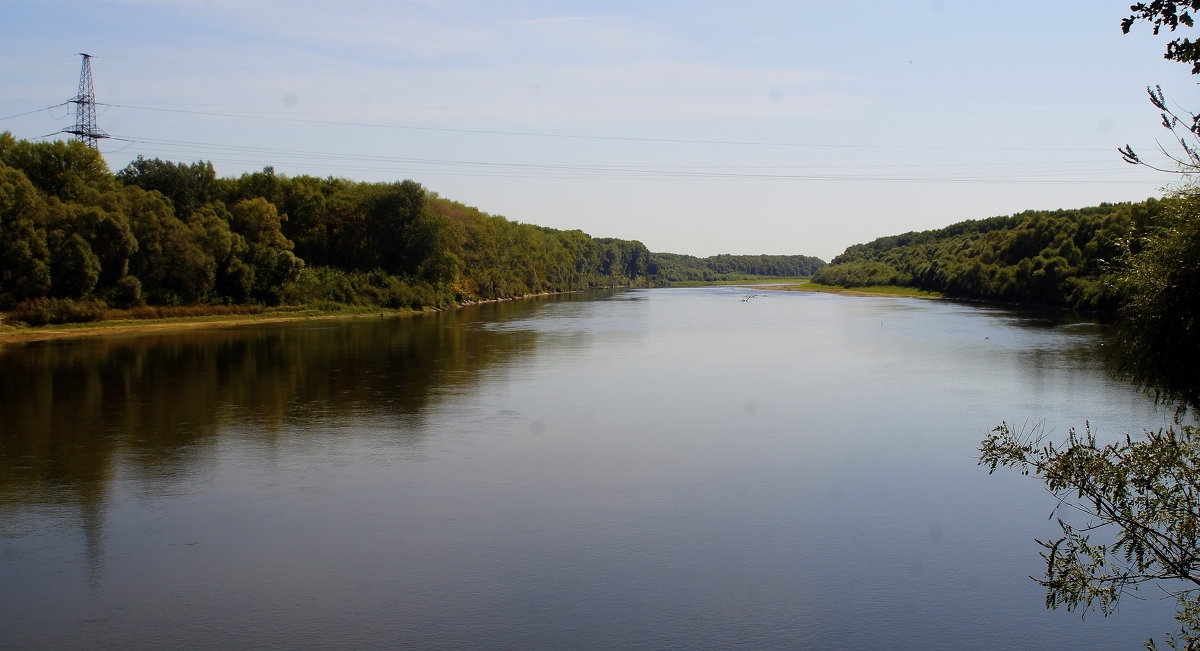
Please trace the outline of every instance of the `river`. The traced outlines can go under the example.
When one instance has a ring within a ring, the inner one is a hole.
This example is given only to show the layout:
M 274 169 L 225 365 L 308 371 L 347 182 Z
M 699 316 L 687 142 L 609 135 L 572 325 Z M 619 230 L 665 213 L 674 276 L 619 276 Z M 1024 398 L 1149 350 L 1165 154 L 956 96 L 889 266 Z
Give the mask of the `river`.
M 485 305 L 417 317 L 305 322 L 11 346 L 0 351 L 0 648 L 921 648 L 1132 648 L 1173 628 L 1174 603 L 1152 590 L 1108 618 L 1044 609 L 1036 538 L 1054 536 L 1053 499 L 1036 479 L 977 467 L 978 444 L 1001 420 L 1028 428 L 1040 423 L 1059 435 L 1088 421 L 1103 439 L 1164 425 L 1170 417 L 1105 368 L 1105 328 L 1087 319 L 947 301 L 826 295 L 725 288 L 632 290 Z

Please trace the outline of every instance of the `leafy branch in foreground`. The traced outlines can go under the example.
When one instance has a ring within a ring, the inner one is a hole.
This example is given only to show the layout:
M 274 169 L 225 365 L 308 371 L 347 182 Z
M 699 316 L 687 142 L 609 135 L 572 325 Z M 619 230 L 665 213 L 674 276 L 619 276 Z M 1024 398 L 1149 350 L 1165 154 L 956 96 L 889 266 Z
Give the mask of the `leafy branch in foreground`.
M 1163 127 L 1169 130 L 1182 150 L 1182 155 L 1173 154 L 1160 145 L 1159 152 L 1175 164 L 1176 169 L 1167 169 L 1148 162 L 1136 153 L 1129 144 L 1118 150 L 1125 162 L 1136 165 L 1142 165 L 1159 172 L 1182 174 L 1192 174 L 1200 169 L 1200 146 L 1195 141 L 1200 140 L 1200 114 L 1194 114 L 1181 108 L 1173 108 L 1169 106 L 1161 86 L 1146 88 L 1151 102 L 1160 112 Z
M 1180 168 L 1173 170 L 1158 167 L 1145 161 L 1128 145 L 1118 150 L 1128 163 L 1146 166 L 1157 171 L 1189 174 L 1200 170 L 1200 153 L 1195 142 L 1200 138 L 1200 115 L 1181 109 L 1177 111 L 1169 107 L 1161 87 L 1147 88 L 1151 102 L 1160 112 L 1164 128 L 1169 129 L 1184 151 L 1184 156 L 1171 155 L 1160 145 L 1159 150 Z M 1128 34 L 1136 23 L 1147 22 L 1152 26 L 1152 33 L 1157 36 L 1165 28 L 1170 31 L 1184 33 L 1195 26 L 1195 19 L 1200 9 L 1200 0 L 1153 0 L 1149 2 L 1140 2 L 1130 6 L 1131 14 L 1120 21 L 1122 32 Z M 1192 75 L 1200 74 L 1200 41 L 1186 36 L 1180 36 L 1167 43 L 1164 58 L 1191 65 Z
M 1141 585 L 1151 581 L 1178 600 L 1176 616 L 1182 629 L 1166 641 L 1173 648 L 1200 649 L 1200 437 L 1200 430 L 1186 424 L 1147 433 L 1144 440 L 1126 436 L 1123 440 L 1101 446 L 1088 425 L 1082 435 L 1072 429 L 1064 443 L 1049 441 L 1042 427 L 1023 434 L 1003 422 L 981 444 L 980 464 L 994 472 L 999 466 L 1042 477 L 1048 490 L 1060 501 L 1051 516 L 1064 510 L 1076 512 L 1074 517 L 1057 519 L 1063 535 L 1055 540 L 1037 542 L 1046 549 L 1040 554 L 1046 563 L 1046 577 L 1035 580 L 1047 589 L 1046 606 L 1052 608 L 1099 610 L 1106 615 L 1115 611 L 1120 597 L 1137 591 Z M 1106 542 L 1094 542 L 1095 534 L 1107 534 Z
M 1200 0 L 1153 0 L 1149 2 L 1140 2 L 1130 6 L 1132 14 L 1121 20 L 1122 33 L 1128 34 L 1136 22 L 1143 21 L 1151 23 L 1153 34 L 1157 36 L 1164 27 L 1173 32 L 1183 27 L 1192 28 L 1195 24 L 1195 13 L 1200 11 Z M 1168 42 L 1164 58 L 1192 65 L 1192 74 L 1200 74 L 1200 42 L 1186 37 L 1180 37 Z
M 1049 442 L 1041 427 L 1025 435 L 1002 423 L 981 444 L 980 466 L 1011 468 L 1040 476 L 1059 502 L 1052 515 L 1064 510 L 1077 511 L 1071 523 L 1060 517 L 1061 538 L 1038 542 L 1045 548 L 1046 578 L 1036 580 L 1047 589 L 1046 606 L 1113 612 L 1120 598 L 1152 582 L 1177 599 L 1178 633 L 1167 637 L 1171 648 L 1200 649 L 1200 502 L 1200 429 L 1181 420 L 1200 409 L 1200 253 L 1200 195 L 1194 182 L 1200 167 L 1200 115 L 1170 108 L 1160 87 L 1153 88 L 1149 97 L 1184 152 L 1176 157 L 1166 153 L 1191 184 L 1174 192 L 1176 199 L 1161 220 L 1133 234 L 1125 251 L 1110 269 L 1108 281 L 1121 297 L 1119 343 L 1116 347 L 1123 371 L 1135 382 L 1155 394 L 1157 404 L 1176 407 L 1174 426 L 1100 446 L 1089 426 L 1081 436 L 1073 428 L 1064 443 Z M 1140 20 L 1151 23 L 1156 36 L 1163 29 L 1194 28 L 1200 0 L 1154 0 L 1131 5 L 1132 14 L 1121 22 L 1124 33 Z M 1166 59 L 1192 64 L 1192 74 L 1200 74 L 1200 42 L 1183 35 L 1167 45 Z M 1127 145 L 1121 152 L 1127 162 L 1162 169 L 1148 164 Z M 1093 542 L 1093 536 L 1105 536 L 1105 542 Z

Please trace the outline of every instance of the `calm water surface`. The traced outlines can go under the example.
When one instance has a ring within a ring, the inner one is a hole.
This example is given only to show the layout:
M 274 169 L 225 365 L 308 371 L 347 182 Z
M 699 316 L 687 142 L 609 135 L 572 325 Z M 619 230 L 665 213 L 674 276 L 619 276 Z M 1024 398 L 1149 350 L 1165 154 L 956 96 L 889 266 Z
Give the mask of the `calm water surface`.
M 742 288 L 656 289 L 486 306 L 415 318 L 330 321 L 47 344 L 0 350 L 0 648 L 303 648 L 320 646 L 454 648 L 1131 648 L 1172 628 L 1173 603 L 1152 592 L 1108 618 L 1044 610 L 1042 590 L 1027 577 L 1043 571 L 1033 538 L 1054 535 L 1050 498 L 1036 481 L 1010 472 L 991 476 L 976 465 L 977 443 L 1002 420 L 1065 431 L 1088 420 L 1105 437 L 1167 423 L 1146 397 L 1110 377 L 1102 362 L 1103 330 L 1092 322 L 949 302 L 774 293 L 742 302 Z

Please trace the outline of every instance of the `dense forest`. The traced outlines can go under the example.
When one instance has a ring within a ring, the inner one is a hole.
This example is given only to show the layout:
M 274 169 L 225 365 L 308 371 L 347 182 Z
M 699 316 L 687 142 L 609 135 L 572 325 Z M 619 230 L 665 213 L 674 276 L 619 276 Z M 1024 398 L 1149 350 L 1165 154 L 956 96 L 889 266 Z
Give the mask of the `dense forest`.
M 368 183 L 336 178 L 277 175 L 271 167 L 236 178 L 218 178 L 211 162 L 178 163 L 140 157 L 113 175 L 98 152 L 77 142 L 28 142 L 0 132 L 0 307 L 14 319 L 37 323 L 100 319 L 108 309 L 150 305 L 300 305 L 324 309 L 354 306 L 424 309 L 544 293 L 607 287 L 663 284 L 676 280 L 707 280 L 751 275 L 780 276 L 808 275 L 825 263 L 806 256 L 718 256 L 705 259 L 651 252 L 640 242 L 590 236 L 578 230 L 564 231 L 511 221 L 436 195 L 415 182 Z
M 804 255 L 733 255 L 725 254 L 702 258 L 682 254 L 664 253 L 653 253 L 660 279 L 668 282 L 737 280 L 753 277 L 795 278 L 811 276 L 827 264 L 822 259 Z
M 895 285 L 922 288 L 955 297 L 1049 304 L 1096 310 L 1114 310 L 1120 305 L 1120 287 L 1107 278 L 1113 264 L 1137 244 L 1142 236 L 1160 226 L 1169 206 L 1178 199 L 1169 198 L 1133 203 L 1106 204 L 1073 210 L 1029 211 L 1013 215 L 960 222 L 940 229 L 895 235 L 852 246 L 813 276 L 814 282 L 845 287 Z

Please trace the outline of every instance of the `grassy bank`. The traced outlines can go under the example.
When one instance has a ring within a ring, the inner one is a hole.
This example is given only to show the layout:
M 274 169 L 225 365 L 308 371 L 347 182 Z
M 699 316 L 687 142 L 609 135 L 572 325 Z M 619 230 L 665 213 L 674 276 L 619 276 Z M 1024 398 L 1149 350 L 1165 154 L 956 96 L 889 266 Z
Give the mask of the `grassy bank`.
M 809 282 L 794 284 L 764 285 L 756 287 L 766 290 L 818 292 L 846 295 L 869 296 L 883 296 L 925 298 L 935 299 L 944 296 L 940 293 L 913 288 L 887 285 L 879 285 L 848 288 Z

